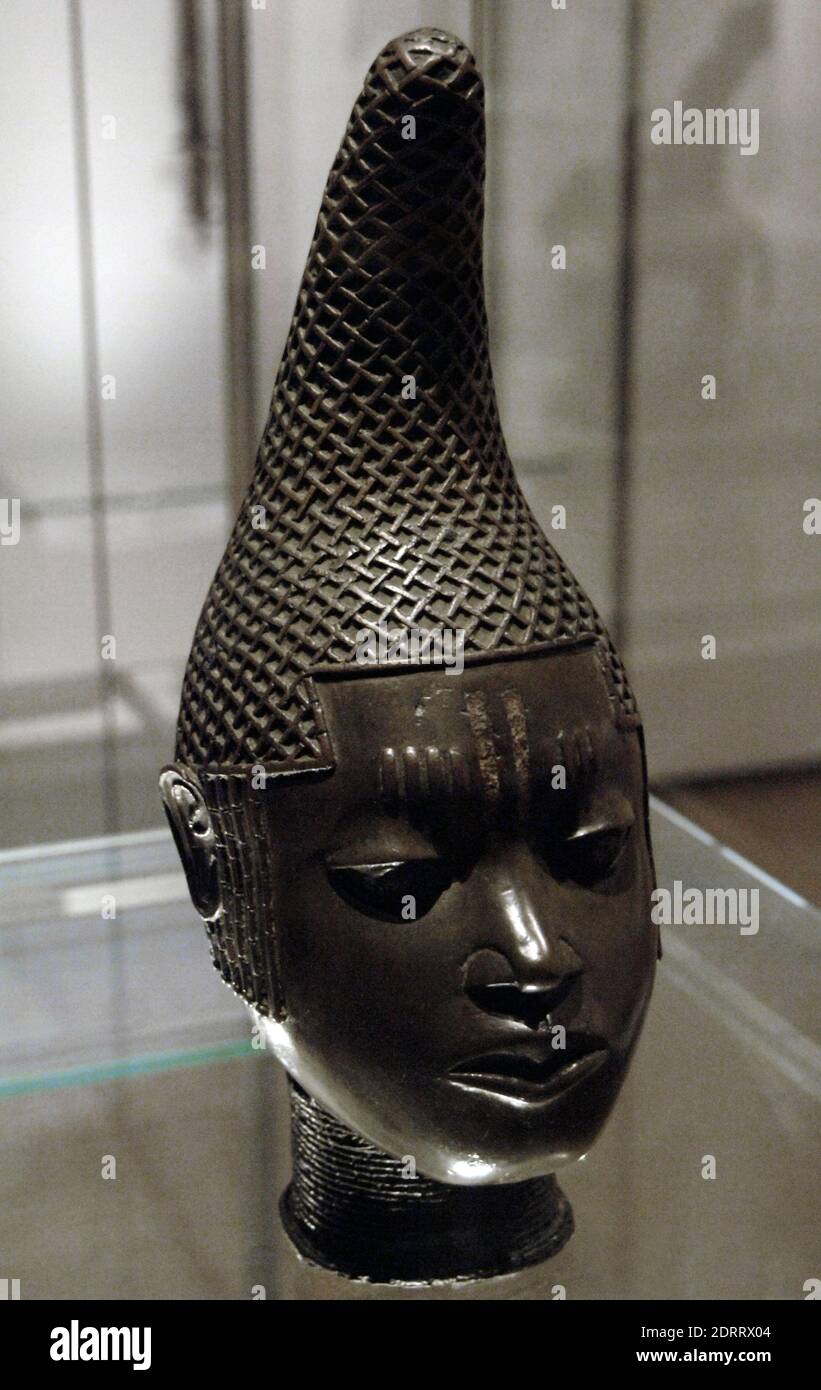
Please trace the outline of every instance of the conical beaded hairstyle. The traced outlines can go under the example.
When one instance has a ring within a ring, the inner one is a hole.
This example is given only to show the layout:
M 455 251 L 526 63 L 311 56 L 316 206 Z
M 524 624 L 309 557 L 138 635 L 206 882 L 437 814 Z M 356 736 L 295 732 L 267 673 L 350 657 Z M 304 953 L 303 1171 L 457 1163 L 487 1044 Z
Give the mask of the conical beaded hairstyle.
M 190 766 L 315 767 L 323 761 L 321 731 L 306 677 L 318 666 L 350 664 L 363 629 L 461 628 L 466 654 L 596 637 L 619 723 L 636 724 L 636 709 L 623 669 L 590 601 L 539 528 L 517 483 L 501 431 L 491 370 L 482 276 L 484 145 L 483 86 L 472 55 L 457 38 L 426 29 L 406 35 L 385 47 L 366 77 L 326 186 L 251 486 L 202 611 L 187 666 L 178 727 L 177 758 Z

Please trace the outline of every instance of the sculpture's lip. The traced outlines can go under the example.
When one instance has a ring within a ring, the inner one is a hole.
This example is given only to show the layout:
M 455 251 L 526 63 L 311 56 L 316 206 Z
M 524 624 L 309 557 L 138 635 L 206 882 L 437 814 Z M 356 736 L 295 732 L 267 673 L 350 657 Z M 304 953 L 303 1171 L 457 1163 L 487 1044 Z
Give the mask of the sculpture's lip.
M 486 1052 L 463 1061 L 448 1070 L 448 1079 L 461 1087 L 495 1092 L 500 1095 L 527 1101 L 546 1100 L 569 1089 L 599 1070 L 609 1055 L 609 1049 L 601 1038 L 591 1035 L 576 1034 L 568 1037 L 566 1048 L 554 1050 L 549 1046 L 540 1049 L 530 1045 Z

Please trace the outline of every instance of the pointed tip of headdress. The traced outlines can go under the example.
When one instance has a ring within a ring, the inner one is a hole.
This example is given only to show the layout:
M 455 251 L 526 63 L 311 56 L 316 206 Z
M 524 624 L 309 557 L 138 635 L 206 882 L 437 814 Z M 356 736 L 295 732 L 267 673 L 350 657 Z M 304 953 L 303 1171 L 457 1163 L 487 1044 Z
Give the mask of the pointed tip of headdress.
M 374 62 L 372 70 L 380 74 L 389 86 L 401 89 L 410 78 L 422 77 L 442 88 L 448 88 L 461 97 L 481 103 L 483 95 L 482 80 L 473 53 L 464 41 L 442 29 L 433 27 L 420 27 L 407 32 L 391 40 L 380 52 Z

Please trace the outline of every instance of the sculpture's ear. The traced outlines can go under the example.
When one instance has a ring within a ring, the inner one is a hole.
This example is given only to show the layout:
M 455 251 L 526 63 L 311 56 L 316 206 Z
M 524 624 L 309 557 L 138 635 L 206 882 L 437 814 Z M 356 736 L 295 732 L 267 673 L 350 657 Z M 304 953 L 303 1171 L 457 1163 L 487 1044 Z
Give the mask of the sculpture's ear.
M 178 764 L 172 764 L 162 770 L 159 781 L 164 807 L 183 867 L 192 901 L 197 911 L 205 921 L 213 920 L 221 910 L 214 827 L 198 779 L 194 773 Z

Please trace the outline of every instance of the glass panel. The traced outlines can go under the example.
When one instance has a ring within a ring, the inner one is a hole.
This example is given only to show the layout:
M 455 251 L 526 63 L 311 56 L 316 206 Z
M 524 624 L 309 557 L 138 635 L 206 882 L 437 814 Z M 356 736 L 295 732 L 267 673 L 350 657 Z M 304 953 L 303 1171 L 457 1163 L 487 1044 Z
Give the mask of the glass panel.
M 821 269 L 819 120 L 821 108 L 816 59 L 821 42 L 821 7 L 798 0 L 758 3 L 718 0 L 672 5 L 653 2 L 643 4 L 637 148 L 639 170 L 635 320 L 635 417 L 629 667 L 647 726 L 649 763 L 656 778 L 818 757 L 816 675 L 821 657 L 817 548 L 803 530 L 805 500 L 817 496 L 819 415 L 814 350 L 821 322 L 817 285 Z M 651 113 L 672 108 L 677 100 L 687 109 L 757 113 L 757 151 L 737 144 L 652 144 Z M 701 636 L 716 636 L 716 660 L 702 660 Z
M 217 489 L 211 501 L 201 491 L 185 500 L 168 499 L 161 507 L 148 500 L 145 506 L 112 514 L 108 527 L 110 550 L 116 561 L 111 573 L 111 625 L 118 638 L 116 671 L 118 720 L 115 758 L 117 799 L 121 823 L 132 829 L 155 827 L 163 818 L 158 789 L 159 770 L 173 758 L 177 715 L 184 667 L 199 614 L 224 545 L 230 517 L 223 491 Z
M 222 300 L 222 232 L 212 190 L 204 222 L 191 217 L 187 197 L 187 164 L 180 99 L 182 62 L 177 27 L 177 6 L 167 0 L 146 0 L 137 8 L 128 0 L 85 0 L 83 11 L 87 77 L 87 120 L 92 196 L 100 371 L 116 375 L 116 399 L 106 399 L 103 417 L 107 492 L 112 496 L 151 493 L 155 501 L 165 492 L 187 488 L 194 497 L 202 488 L 222 488 L 224 471 Z
M 4 421 L 0 498 L 20 498 L 20 541 L 2 548 L 4 610 L 0 630 L 0 774 L 3 780 L 0 845 L 37 843 L 159 824 L 157 772 L 172 755 L 181 676 L 193 629 L 227 533 L 223 407 L 223 227 L 219 190 L 211 176 L 203 217 L 193 217 L 189 194 L 190 152 L 184 144 L 183 65 L 176 0 L 83 0 L 77 7 L 46 0 L 11 0 L 4 10 L 3 169 L 5 186 L 14 191 L 3 226 L 2 286 L 8 329 L 0 346 L 0 404 Z M 214 86 L 214 34 L 204 22 L 200 34 L 205 142 L 214 119 L 205 99 Z
M 756 933 L 729 926 L 670 927 L 647 1025 L 622 1097 L 604 1135 L 585 1160 L 560 1178 L 575 1207 L 577 1234 L 553 1262 L 494 1283 L 406 1291 L 349 1284 L 300 1264 L 280 1231 L 275 1204 L 289 1177 L 287 1098 L 281 1068 L 251 1046 L 249 1017 L 212 971 L 202 930 L 189 903 L 169 835 L 159 832 L 1 857 L 0 1088 L 6 1161 L 1 1166 L 0 1243 L 10 1276 L 21 1278 L 22 1297 L 250 1298 L 252 1285 L 264 1284 L 269 1298 L 552 1298 L 554 1284 L 564 1284 L 569 1298 L 798 1298 L 815 1267 L 811 1226 L 821 1054 L 810 1038 L 812 964 L 817 961 L 821 913 L 657 802 L 651 810 L 660 884 L 670 891 L 727 887 L 758 892 Z M 101 897 L 110 889 L 117 899 L 117 919 L 101 919 Z M 116 1182 L 99 1177 L 104 1153 L 117 1157 Z M 716 1157 L 716 1180 L 701 1177 L 705 1154 Z
M 486 77 L 490 96 L 487 263 L 494 365 L 507 444 L 539 521 L 607 619 L 613 603 L 613 477 L 618 293 L 619 275 L 623 112 L 625 96 L 625 4 L 602 0 L 557 10 L 539 0 L 526 0 L 513 6 L 487 6 Z M 566 508 L 566 530 L 551 530 L 555 505 Z
M 4 132 L 0 150 L 0 181 L 4 190 L 0 276 L 4 330 L 0 338 L 0 411 L 3 421 L 0 462 L 0 497 L 20 497 L 26 511 L 53 499 L 71 503 L 83 498 L 88 486 L 82 317 L 75 176 L 68 6 L 47 0 L 9 0 L 3 7 L 3 80 L 0 84 L 0 123 Z M 3 638 L 3 671 L 8 658 Z
M 97 834 L 104 824 L 104 725 L 100 701 L 100 646 L 96 624 L 91 518 L 85 515 L 27 509 L 22 513 L 19 543 L 2 549 L 3 594 L 13 600 L 5 604 L 0 634 L 2 719 L 0 723 L 0 776 L 4 790 L 0 803 L 0 845 L 35 845 L 43 840 Z

